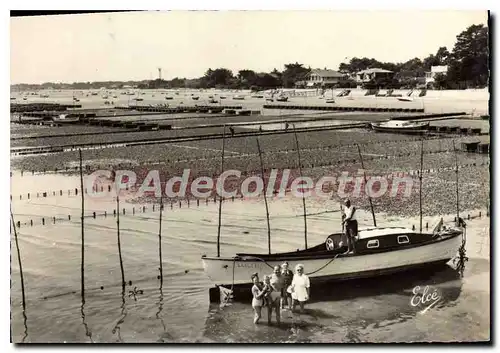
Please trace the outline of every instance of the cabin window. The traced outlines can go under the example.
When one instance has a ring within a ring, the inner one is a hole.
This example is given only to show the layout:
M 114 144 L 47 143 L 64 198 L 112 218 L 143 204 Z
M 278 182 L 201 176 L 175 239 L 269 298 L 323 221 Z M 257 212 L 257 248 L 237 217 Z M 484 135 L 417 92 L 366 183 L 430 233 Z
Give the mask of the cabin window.
M 371 240 L 367 242 L 367 248 L 378 248 L 379 246 L 379 240 L 377 239 L 373 239 L 375 240 Z
M 404 235 L 400 235 L 402 236 L 398 236 L 398 244 L 405 244 L 409 243 L 409 239 L 408 236 Z

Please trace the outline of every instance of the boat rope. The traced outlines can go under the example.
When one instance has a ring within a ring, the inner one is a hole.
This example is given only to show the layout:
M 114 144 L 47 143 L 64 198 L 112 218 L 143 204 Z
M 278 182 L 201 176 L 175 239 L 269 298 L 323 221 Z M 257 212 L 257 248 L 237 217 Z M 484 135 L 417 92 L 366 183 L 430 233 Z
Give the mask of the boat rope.
M 337 254 L 332 258 L 324 264 L 324 265 L 313 271 L 305 274 L 308 275 L 314 274 L 320 271 L 325 268 L 333 262 L 340 254 L 341 253 Z M 243 256 L 245 259 L 253 259 L 261 261 L 266 264 L 269 268 L 274 269 L 274 266 L 270 265 L 267 261 L 259 257 L 253 256 L 245 256 L 247 255 Z M 239 258 L 234 256 L 233 261 L 233 285 L 234 283 L 234 265 L 235 259 Z
M 306 273 L 306 275 L 310 275 L 320 271 L 321 270 L 325 268 L 337 258 L 340 254 L 336 254 L 334 257 L 323 266 L 312 272 Z

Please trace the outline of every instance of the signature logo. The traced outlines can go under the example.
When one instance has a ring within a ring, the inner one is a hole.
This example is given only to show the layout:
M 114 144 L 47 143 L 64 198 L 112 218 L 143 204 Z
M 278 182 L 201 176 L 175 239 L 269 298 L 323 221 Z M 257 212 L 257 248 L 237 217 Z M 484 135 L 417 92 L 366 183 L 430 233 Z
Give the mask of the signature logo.
M 416 307 L 423 307 L 423 309 L 419 312 L 424 315 L 428 310 L 441 300 L 441 296 L 436 288 L 432 288 L 428 285 L 423 288 L 419 286 L 414 287 L 412 291 L 413 295 L 410 301 L 411 306 Z

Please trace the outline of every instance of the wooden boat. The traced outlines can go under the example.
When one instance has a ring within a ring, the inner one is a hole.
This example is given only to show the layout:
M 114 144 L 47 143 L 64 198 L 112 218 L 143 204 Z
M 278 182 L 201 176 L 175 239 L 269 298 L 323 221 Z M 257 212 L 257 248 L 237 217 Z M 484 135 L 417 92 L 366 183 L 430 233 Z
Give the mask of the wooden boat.
M 133 100 L 138 101 L 142 101 L 145 99 L 141 98 L 135 98 Z
M 430 234 L 420 233 L 401 227 L 369 228 L 360 230 L 355 245 L 355 253 L 346 253 L 346 247 L 340 244 L 343 233 L 330 234 L 324 242 L 308 249 L 291 252 L 272 254 L 260 254 L 240 253 L 233 257 L 212 257 L 204 255 L 202 261 L 204 270 L 215 285 L 246 285 L 251 283 L 251 275 L 256 272 L 260 274 L 271 273 L 273 267 L 287 261 L 291 268 L 300 263 L 304 265 L 306 274 L 310 277 L 311 281 L 323 281 L 355 279 L 400 272 L 422 267 L 444 265 L 456 255 L 462 241 L 463 230 L 459 228 L 447 228 L 440 225 Z
M 197 96 L 193 96 L 192 99 L 195 100 L 199 100 L 199 97 Z
M 388 121 L 371 123 L 372 129 L 378 132 L 404 133 L 421 133 L 426 132 L 429 128 L 430 122 L 418 122 L 395 120 L 390 120 Z
M 335 103 L 335 99 L 329 99 L 324 102 L 327 103 L 331 104 Z
M 79 115 L 71 114 L 61 114 L 58 116 L 54 116 L 52 119 L 54 123 L 63 124 L 77 123 L 81 120 L 80 119 Z
M 288 96 L 280 96 L 276 98 L 276 101 L 279 102 L 287 102 L 288 100 Z
M 165 99 L 168 100 L 173 100 L 173 97 L 170 96 L 166 96 Z
M 214 104 L 218 103 L 220 102 L 215 99 L 211 99 L 210 98 L 209 103 Z
M 233 100 L 243 100 L 245 99 L 244 96 L 235 95 L 233 98 Z
M 397 97 L 397 100 L 405 102 L 411 102 L 414 100 L 410 97 L 408 96 L 405 96 L 401 97 Z

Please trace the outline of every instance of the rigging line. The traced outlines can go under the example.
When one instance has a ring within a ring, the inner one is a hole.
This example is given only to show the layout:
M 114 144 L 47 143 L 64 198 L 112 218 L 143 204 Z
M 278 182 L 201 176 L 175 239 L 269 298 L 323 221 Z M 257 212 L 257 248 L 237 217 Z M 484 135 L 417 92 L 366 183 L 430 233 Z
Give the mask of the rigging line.
M 306 275 L 310 275 L 318 272 L 325 268 L 341 255 L 342 254 L 336 254 L 333 258 L 327 261 L 324 265 L 313 271 L 308 273 L 306 273 Z M 272 266 L 265 260 L 259 257 L 253 256 L 244 255 L 239 258 L 252 259 L 258 260 L 260 261 L 267 265 L 269 268 L 274 269 L 274 266 Z M 234 257 L 233 258 L 233 264 L 238 257 L 238 256 Z M 234 283 L 234 278 L 233 281 Z

